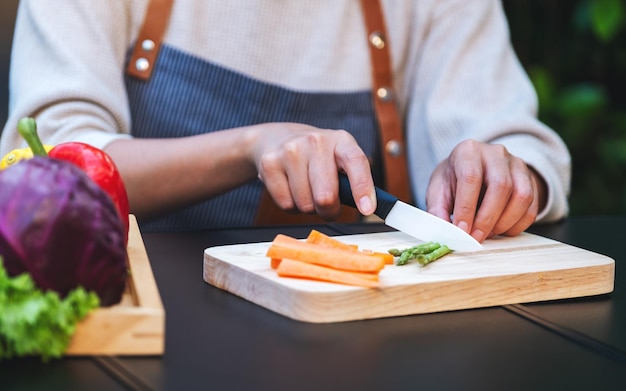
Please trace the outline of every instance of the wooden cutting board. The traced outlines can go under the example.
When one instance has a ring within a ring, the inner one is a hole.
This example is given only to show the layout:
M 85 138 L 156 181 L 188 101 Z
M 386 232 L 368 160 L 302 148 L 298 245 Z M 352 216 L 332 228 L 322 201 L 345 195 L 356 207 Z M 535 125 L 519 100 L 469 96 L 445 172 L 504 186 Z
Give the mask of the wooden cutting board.
M 483 251 L 468 253 L 454 252 L 425 267 L 412 264 L 401 266 L 387 265 L 380 274 L 380 287 L 372 289 L 277 276 L 265 255 L 270 243 L 255 243 L 207 248 L 204 253 L 204 280 L 210 284 L 292 319 L 316 323 L 326 323 L 436 312 L 587 296 L 613 292 L 615 263 L 613 259 L 603 255 L 528 233 L 513 237 L 498 237 L 485 241 Z M 385 252 L 391 248 L 408 248 L 421 242 L 401 232 L 386 232 L 370 234 L 336 236 L 342 241 L 359 245 L 359 248 Z

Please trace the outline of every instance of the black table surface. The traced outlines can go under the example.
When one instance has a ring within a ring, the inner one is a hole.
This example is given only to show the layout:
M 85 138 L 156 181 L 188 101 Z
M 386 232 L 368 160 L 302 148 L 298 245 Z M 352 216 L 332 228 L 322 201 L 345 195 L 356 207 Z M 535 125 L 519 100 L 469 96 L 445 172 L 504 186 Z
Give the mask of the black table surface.
M 136 389 L 179 390 L 415 390 L 420 389 L 489 390 L 572 389 L 591 390 L 624 389 L 626 385 L 626 277 L 620 270 L 626 261 L 625 230 L 626 216 L 603 216 L 598 217 L 572 217 L 558 223 L 530 228 L 531 232 L 609 256 L 616 261 L 615 289 L 612 293 L 598 296 L 547 302 L 328 324 L 311 324 L 291 320 L 205 283 L 202 278 L 203 250 L 211 246 L 272 240 L 278 232 L 304 238 L 313 227 L 330 235 L 388 231 L 383 224 L 329 224 L 314 226 L 289 226 L 178 233 L 142 233 L 166 312 L 165 355 L 155 357 L 74 357 L 43 363 L 37 357 L 0 362 L 0 390 L 113 390 Z

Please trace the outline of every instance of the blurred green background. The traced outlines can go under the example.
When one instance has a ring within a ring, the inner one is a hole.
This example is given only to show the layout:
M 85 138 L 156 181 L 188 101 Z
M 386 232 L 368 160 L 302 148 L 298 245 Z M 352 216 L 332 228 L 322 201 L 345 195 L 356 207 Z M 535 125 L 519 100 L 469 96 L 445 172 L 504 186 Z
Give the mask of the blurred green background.
M 539 118 L 558 132 L 567 144 L 573 157 L 573 176 L 570 200 L 571 215 L 626 214 L 626 64 L 626 0 L 540 0 L 526 1 L 504 0 L 503 4 L 509 20 L 512 42 L 520 60 L 533 81 L 539 97 Z

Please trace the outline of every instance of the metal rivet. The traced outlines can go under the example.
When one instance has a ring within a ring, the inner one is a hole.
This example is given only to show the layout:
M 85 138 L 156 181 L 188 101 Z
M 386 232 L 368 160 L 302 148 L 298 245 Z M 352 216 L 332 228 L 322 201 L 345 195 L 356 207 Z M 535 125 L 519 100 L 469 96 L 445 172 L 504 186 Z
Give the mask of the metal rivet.
M 150 65 L 149 61 L 145 58 L 138 58 L 135 64 L 137 70 L 142 72 L 148 70 L 148 69 L 150 66 Z
M 389 101 L 392 97 L 392 93 L 390 89 L 386 87 L 381 87 L 376 90 L 376 94 L 380 100 L 381 99 L 383 101 Z
M 385 46 L 385 41 L 383 36 L 380 32 L 376 31 L 372 33 L 371 33 L 369 37 L 370 42 L 375 48 L 379 49 L 383 49 Z
M 386 143 L 385 148 L 385 149 L 390 155 L 395 157 L 399 156 L 403 153 L 403 149 L 401 143 L 396 140 L 391 140 Z
M 149 39 L 145 39 L 147 40 L 142 41 L 142 49 L 147 52 L 154 50 L 155 46 L 155 42 Z

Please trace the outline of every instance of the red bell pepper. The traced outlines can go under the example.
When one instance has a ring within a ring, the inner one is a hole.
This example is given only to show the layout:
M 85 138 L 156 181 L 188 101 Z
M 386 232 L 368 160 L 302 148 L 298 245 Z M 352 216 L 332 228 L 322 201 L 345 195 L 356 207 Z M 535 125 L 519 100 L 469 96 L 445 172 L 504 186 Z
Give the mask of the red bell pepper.
M 48 153 L 44 148 L 36 132 L 36 124 L 33 118 L 24 118 L 18 122 L 18 131 L 25 139 L 32 150 L 34 155 L 45 156 L 70 162 L 77 166 L 86 172 L 88 176 L 106 192 L 110 196 L 117 208 L 125 228 L 126 235 L 128 235 L 129 225 L 129 202 L 125 186 L 117 168 L 110 156 L 100 149 L 85 143 L 77 142 L 69 142 L 56 145 Z
M 126 232 L 128 232 L 129 226 L 129 201 L 123 181 L 111 157 L 102 150 L 85 143 L 77 142 L 67 142 L 54 146 L 48 153 L 49 157 L 70 162 L 84 170 L 92 180 L 98 184 L 113 200 L 125 224 Z

